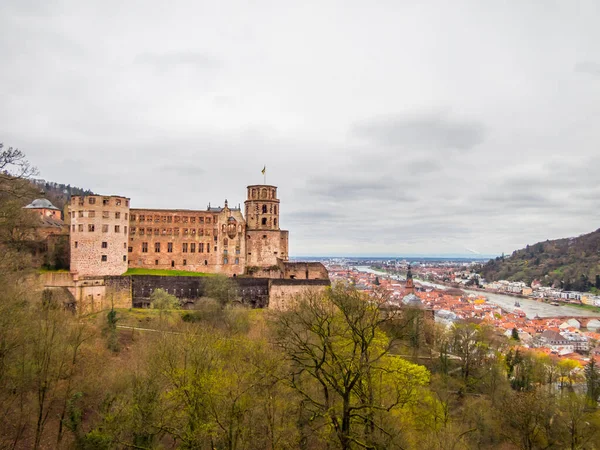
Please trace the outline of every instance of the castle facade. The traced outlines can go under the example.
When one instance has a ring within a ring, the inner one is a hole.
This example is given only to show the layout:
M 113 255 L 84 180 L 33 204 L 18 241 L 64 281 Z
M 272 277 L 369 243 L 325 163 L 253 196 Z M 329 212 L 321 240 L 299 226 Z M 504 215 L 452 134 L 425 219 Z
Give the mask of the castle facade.
M 305 279 L 328 279 L 327 271 L 321 263 L 289 263 L 288 258 L 288 231 L 280 229 L 280 201 L 277 197 L 277 187 L 270 185 L 252 185 L 247 187 L 247 196 L 244 215 L 240 208 L 230 208 L 226 200 L 224 207 L 209 207 L 205 210 L 161 209 L 132 209 L 128 197 L 91 195 L 72 197 L 69 209 L 70 229 L 70 272 L 79 277 L 122 275 L 130 268 L 162 269 L 224 274 L 230 276 L 248 275 L 253 277 Z

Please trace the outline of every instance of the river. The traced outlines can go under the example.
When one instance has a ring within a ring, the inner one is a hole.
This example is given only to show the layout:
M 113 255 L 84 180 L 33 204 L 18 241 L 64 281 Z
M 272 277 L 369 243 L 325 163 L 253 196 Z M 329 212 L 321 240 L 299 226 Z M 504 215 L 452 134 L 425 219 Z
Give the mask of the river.
M 537 316 L 542 318 L 562 316 L 577 317 L 600 317 L 600 313 L 568 305 L 554 306 L 547 303 L 537 301 L 525 298 L 519 298 L 508 295 L 463 289 L 460 289 L 467 293 L 486 297 L 488 301 L 499 306 L 508 311 L 512 311 L 516 308 L 514 305 L 517 300 L 520 305 L 519 309 L 523 311 L 529 319 Z M 374 270 L 366 266 L 355 266 L 354 268 L 362 272 L 371 273 L 392 278 L 403 282 L 404 278 L 393 276 L 381 271 Z M 419 284 L 435 287 L 443 290 L 449 287 L 416 279 Z

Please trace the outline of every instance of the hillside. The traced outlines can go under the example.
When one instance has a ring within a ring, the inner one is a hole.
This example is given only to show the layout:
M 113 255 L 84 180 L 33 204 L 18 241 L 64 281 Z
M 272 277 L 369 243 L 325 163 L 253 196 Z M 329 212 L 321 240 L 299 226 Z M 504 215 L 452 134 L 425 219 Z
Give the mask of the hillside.
M 509 257 L 499 257 L 490 261 L 482 267 L 481 273 L 487 281 L 494 281 L 504 279 L 514 281 L 523 281 L 529 284 L 532 280 L 537 279 L 545 286 L 561 287 L 566 290 L 593 291 L 600 289 L 600 229 L 591 233 L 572 238 L 567 238 L 537 243 L 516 251 Z

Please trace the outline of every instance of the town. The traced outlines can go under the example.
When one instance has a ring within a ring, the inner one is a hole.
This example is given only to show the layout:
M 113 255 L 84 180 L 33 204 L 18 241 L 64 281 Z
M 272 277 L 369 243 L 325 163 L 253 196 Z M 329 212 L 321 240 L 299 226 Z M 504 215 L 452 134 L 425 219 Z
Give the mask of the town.
M 545 314 L 529 316 L 522 308 L 521 303 L 533 300 L 521 299 L 515 294 L 537 300 L 548 299 L 574 304 L 586 301 L 588 305 L 597 305 L 598 297 L 583 293 L 572 293 L 539 287 L 529 288 L 522 283 L 499 282 L 495 283 L 485 283 L 462 262 L 422 262 L 411 267 L 406 261 L 369 261 L 373 266 L 353 265 L 337 259 L 325 263 L 332 283 L 341 282 L 352 283 L 359 291 L 370 292 L 379 289 L 385 291 L 391 302 L 401 307 L 411 306 L 433 311 L 436 323 L 446 327 L 458 322 L 471 322 L 489 325 L 521 347 L 561 358 L 575 360 L 585 365 L 592 357 L 600 362 L 600 310 L 576 309 L 566 306 L 547 305 L 551 309 Z M 500 294 L 515 302 L 511 305 L 494 301 L 488 297 L 497 298 Z M 473 289 L 473 279 L 477 279 L 479 288 Z M 522 287 L 518 292 L 516 286 Z

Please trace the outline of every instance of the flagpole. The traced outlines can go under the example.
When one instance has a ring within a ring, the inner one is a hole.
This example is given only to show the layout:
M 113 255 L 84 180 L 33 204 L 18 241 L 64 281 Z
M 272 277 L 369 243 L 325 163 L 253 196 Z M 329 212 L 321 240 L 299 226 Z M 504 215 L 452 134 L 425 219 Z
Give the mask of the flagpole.
M 264 179 L 264 183 L 266 186 L 266 165 L 264 165 L 263 173 Z

